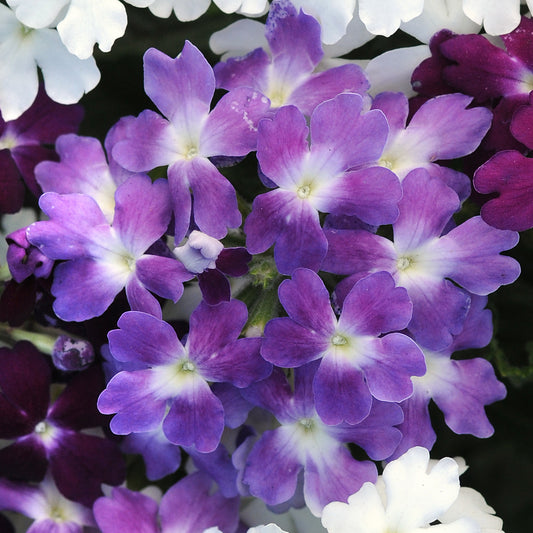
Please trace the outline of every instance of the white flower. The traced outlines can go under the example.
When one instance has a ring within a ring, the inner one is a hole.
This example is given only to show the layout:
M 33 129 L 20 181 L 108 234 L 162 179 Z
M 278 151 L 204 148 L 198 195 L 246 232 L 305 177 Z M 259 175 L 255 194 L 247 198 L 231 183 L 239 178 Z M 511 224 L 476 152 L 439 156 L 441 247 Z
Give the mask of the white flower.
M 100 78 L 100 74 L 92 57 L 82 60 L 70 53 L 61 41 L 56 30 L 50 28 L 32 29 L 20 23 L 11 9 L 0 3 L 0 109 L 5 121 L 14 120 L 30 107 L 37 94 L 38 88 L 37 66 L 41 68 L 46 91 L 49 97 L 57 102 L 64 104 L 76 103 L 82 95 L 96 86 Z
M 159 17 L 166 18 L 170 16 L 173 10 L 179 21 L 190 21 L 195 20 L 206 12 L 211 2 L 210 0 L 154 0 L 149 7 L 150 11 L 155 15 Z M 225 13 L 232 13 L 237 12 L 249 16 L 259 16 L 263 14 L 268 4 L 268 0 L 213 0 L 218 8 Z
M 8 4 L 13 8 L 18 19 L 26 26 L 36 29 L 57 25 L 57 29 L 62 41 L 70 52 L 81 59 L 89 58 L 93 52 L 94 46 L 97 42 L 101 51 L 109 52 L 115 40 L 123 35 L 127 25 L 127 17 L 124 5 L 118 0 L 8 0 Z M 154 0 L 126 0 L 131 4 L 137 7 L 146 7 Z
M 359 0 L 359 17 L 364 23 L 368 31 L 376 35 L 390 36 L 399 28 L 402 21 L 406 22 L 420 15 L 422 12 L 424 4 L 424 0 Z
M 487 533 L 501 530 L 501 521 L 492 515 L 492 510 L 472 489 L 460 491 L 459 478 L 459 465 L 454 459 L 446 458 L 430 465 L 428 449 L 416 447 L 411 449 L 398 459 L 389 463 L 385 468 L 376 485 L 367 483 L 356 493 L 348 498 L 348 503 L 333 502 L 325 506 L 322 516 L 322 523 L 330 533 L 415 533 L 427 529 L 432 529 L 444 533 Z M 440 524 L 432 525 L 438 519 Z
M 463 9 L 465 14 L 473 21 L 480 25 L 483 24 L 487 33 L 491 35 L 499 35 L 508 33 L 515 29 L 520 22 L 520 0 L 463 0 Z M 527 0 L 527 4 L 530 11 L 533 10 L 533 0 Z

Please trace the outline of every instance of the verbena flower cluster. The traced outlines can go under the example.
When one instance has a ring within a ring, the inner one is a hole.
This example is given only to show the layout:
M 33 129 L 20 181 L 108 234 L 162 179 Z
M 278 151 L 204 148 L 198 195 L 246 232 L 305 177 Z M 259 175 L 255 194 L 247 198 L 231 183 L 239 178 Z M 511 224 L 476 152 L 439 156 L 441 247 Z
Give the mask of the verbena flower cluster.
M 33 221 L 8 233 L 0 311 L 0 510 L 29 516 L 31 532 L 233 532 L 327 531 L 331 533 L 412 533 L 427 529 L 463 533 L 502 531 L 502 522 L 477 491 L 460 487 L 459 476 L 466 468 L 461 459 L 429 460 L 429 452 L 438 438 L 428 408 L 433 401 L 452 432 L 486 438 L 495 432 L 484 407 L 505 398 L 506 388 L 486 358 L 459 352 L 486 347 L 494 332 L 487 296 L 520 277 L 520 264 L 508 252 L 518 244 L 519 232 L 533 227 L 531 172 L 533 84 L 533 21 L 519 15 L 519 2 L 348 1 L 323 4 L 310 1 L 214 1 L 223 12 L 262 17 L 266 24 L 247 20 L 260 35 L 260 46 L 250 50 L 245 25 L 232 26 L 211 38 L 213 49 L 227 53 L 214 67 L 189 40 L 175 58 L 151 47 L 144 55 L 144 91 L 154 106 L 115 123 L 103 141 L 77 133 L 84 113 L 77 101 L 99 81 L 93 45 L 106 53 L 127 28 L 126 9 L 118 0 L 12 0 L 0 5 L 0 210 L 6 227 L 9 216 L 39 198 Z M 359 62 L 331 60 L 377 35 L 391 35 L 399 27 L 426 42 L 385 81 Z M 210 3 L 175 0 L 127 0 L 157 16 L 192 20 L 205 13 Z M 131 467 L 133 455 L 142 456 L 144 484 Z M 472 213 L 472 183 L 480 199 L 480 214 Z M 15 531 L 7 516 L 0 515 L 0 530 Z M 501 41 L 471 33 L 482 26 Z M 401 92 L 417 59 L 410 91 Z

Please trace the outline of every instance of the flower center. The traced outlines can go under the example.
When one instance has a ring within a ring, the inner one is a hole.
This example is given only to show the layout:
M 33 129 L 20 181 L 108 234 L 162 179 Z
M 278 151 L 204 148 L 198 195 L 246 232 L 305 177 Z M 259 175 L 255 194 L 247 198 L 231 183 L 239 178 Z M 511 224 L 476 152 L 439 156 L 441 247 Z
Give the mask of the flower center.
M 313 419 L 311 418 L 303 418 L 298 421 L 298 424 L 302 427 L 305 432 L 309 432 L 313 430 L 315 423 Z
M 303 185 L 299 187 L 298 186 L 297 192 L 296 190 L 297 196 L 301 199 L 306 199 L 310 196 L 311 192 L 311 187 L 308 185 Z
M 0 150 L 6 149 L 10 150 L 16 147 L 17 143 L 16 138 L 6 133 L 3 137 L 0 138 Z
M 185 154 L 185 158 L 189 160 L 193 159 L 194 158 L 198 155 L 198 149 L 196 146 L 192 145 L 187 147 L 186 146 Z
M 341 335 L 337 333 L 331 339 L 331 343 L 335 346 L 342 346 L 347 344 L 348 343 L 348 339 L 342 335 Z
M 36 425 L 34 429 L 35 433 L 42 434 L 46 432 L 47 428 L 47 424 L 43 421 L 42 421 L 37 424 Z
M 400 256 L 397 260 L 396 266 L 399 271 L 405 271 L 413 266 L 414 261 L 412 257 L 406 256 Z
M 196 366 L 188 359 L 183 361 L 178 364 L 178 371 L 180 372 L 187 373 L 191 373 L 195 371 L 196 370 Z

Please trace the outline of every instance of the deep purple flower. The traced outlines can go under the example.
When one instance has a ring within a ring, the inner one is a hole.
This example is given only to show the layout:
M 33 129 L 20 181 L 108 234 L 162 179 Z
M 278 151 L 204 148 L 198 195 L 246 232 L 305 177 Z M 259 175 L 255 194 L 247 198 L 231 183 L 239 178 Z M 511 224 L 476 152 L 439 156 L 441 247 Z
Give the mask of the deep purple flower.
M 29 226 L 27 233 L 28 240 L 50 258 L 67 260 L 56 267 L 51 293 L 55 296 L 54 311 L 59 318 L 69 321 L 82 321 L 102 314 L 124 287 L 131 308 L 146 311 L 161 317 L 160 305 L 150 291 L 174 301 L 178 300 L 183 291 L 182 282 L 193 277 L 177 259 L 146 253 L 149 247 L 166 232 L 171 216 L 167 181 L 160 179 L 153 183 L 147 176 L 137 175 L 128 178 L 115 192 L 114 218 L 111 226 L 93 197 L 82 194 L 59 194 L 52 192 L 45 193 L 40 200 L 41 209 L 49 216 L 51 220 L 37 222 Z
M 42 87 L 31 107 L 16 120 L 5 122 L 0 113 L 0 213 L 15 213 L 22 207 L 25 191 L 23 181 L 35 196 L 39 196 L 41 192 L 39 186 L 35 180 L 34 169 L 39 162 L 57 157 L 51 146 L 59 135 L 76 131 L 83 116 L 83 109 L 76 105 L 69 106 L 56 103 L 49 98 Z
M 217 527 L 224 533 L 233 533 L 237 530 L 238 520 L 239 497 L 227 499 L 218 492 L 212 492 L 212 480 L 205 474 L 198 472 L 184 478 L 170 488 L 164 495 L 159 505 L 148 496 L 121 487 L 113 489 L 111 496 L 98 499 L 94 505 L 94 516 L 102 533 L 115 533 L 119 531 L 141 531 L 145 533 L 169 533 L 178 531 L 182 533 L 198 533 L 212 527 Z
M 517 261 L 499 253 L 515 246 L 518 241 L 518 233 L 494 229 L 478 217 L 474 217 L 444 234 L 454 213 L 461 206 L 457 194 L 439 179 L 431 178 L 423 168 L 411 172 L 403 181 L 404 196 L 399 204 L 400 215 L 393 225 L 394 241 L 362 230 L 327 230 L 328 254 L 321 267 L 326 271 L 350 275 L 335 288 L 340 303 L 356 281 L 369 273 L 383 270 L 391 273 L 398 285 L 406 288 L 413 305 L 413 316 L 407 327 L 423 345 L 434 350 L 444 349 L 462 329 L 470 303 L 469 293 L 487 295 L 502 285 L 512 283 L 521 272 Z
M 100 411 L 107 414 L 117 413 L 111 421 L 111 429 L 118 434 L 155 430 L 163 420 L 163 432 L 171 443 L 194 447 L 200 452 L 211 452 L 218 446 L 224 426 L 224 411 L 221 402 L 210 389 L 208 382 L 228 382 L 238 387 L 245 387 L 269 374 L 272 366 L 259 356 L 260 338 L 238 338 L 247 319 L 247 307 L 237 299 L 211 307 L 202 302 L 190 316 L 190 331 L 184 346 L 170 325 L 146 313 L 126 312 L 118 322 L 120 329 L 109 332 L 110 351 L 118 361 L 136 361 L 148 365 L 145 369 L 118 372 L 110 381 L 98 401 Z
M 368 164 L 377 161 L 381 155 L 388 133 L 387 121 L 381 111 L 374 110 L 363 113 L 363 100 L 358 94 L 342 94 L 319 105 L 312 114 L 309 128 L 303 114 L 294 106 L 282 107 L 273 118 L 262 119 L 259 125 L 257 155 L 262 172 L 277 189 L 255 197 L 252 211 L 246 220 L 244 228 L 247 238 L 247 249 L 253 254 L 264 252 L 275 242 L 274 254 L 279 272 L 290 275 L 295 268 L 302 267 L 318 270 L 327 250 L 327 242 L 320 227 L 319 212 L 341 215 L 353 215 L 370 224 L 384 224 L 393 222 L 398 214 L 397 203 L 401 196 L 401 187 L 397 177 L 388 169 L 376 166 L 367 169 Z
M 243 156 L 256 148 L 257 122 L 269 107 L 268 99 L 254 89 L 240 88 L 224 95 L 210 112 L 210 104 L 215 88 L 214 74 L 209 64 L 198 49 L 186 40 L 182 53 L 175 60 L 155 49 L 148 50 L 144 55 L 145 91 L 166 118 L 150 110 L 143 111 L 137 118 L 129 117 L 122 119 L 126 139 L 118 142 L 113 149 L 113 155 L 119 164 L 132 171 L 148 171 L 160 166 L 169 165 L 168 176 L 175 221 L 175 240 L 179 243 L 189 228 L 192 210 L 195 223 L 201 231 L 216 238 L 221 238 L 227 233 L 227 227 L 238 227 L 242 221 L 233 187 L 211 162 L 209 158 L 220 156 Z M 194 198 L 194 205 L 191 200 L 191 191 Z
M 123 481 L 125 471 L 122 456 L 114 443 L 106 439 L 83 433 L 83 429 L 101 426 L 105 421 L 95 408 L 97 396 L 103 385 L 102 376 L 96 367 L 74 376 L 61 394 L 50 406 L 50 368 L 46 358 L 29 343 L 21 341 L 14 349 L 0 348 L 0 391 L 0 439 L 15 439 L 13 443 L 0 450 L 0 476 L 31 481 L 41 481 L 49 467 L 59 491 L 67 498 L 90 506 L 96 497 L 101 496 L 101 483 L 116 485 Z
M 319 516 L 324 506 L 331 501 L 345 501 L 367 481 L 374 482 L 378 474 L 372 462 L 354 460 L 344 443 L 351 442 L 363 447 L 373 460 L 384 459 L 392 453 L 400 439 L 400 432 L 393 426 L 403 420 L 397 404 L 374 401 L 370 413 L 364 421 L 356 425 L 342 423 L 335 426 L 324 425 L 315 411 L 312 383 L 317 364 L 311 363 L 295 370 L 295 382 L 294 393 L 281 369 L 275 369 L 270 377 L 242 391 L 248 401 L 274 414 L 280 426 L 275 429 L 266 431 L 252 446 L 243 465 L 242 482 L 247 485 L 251 494 L 261 498 L 269 505 L 278 505 L 303 496 L 307 506 L 314 515 Z
M 214 66 L 214 70 L 218 87 L 230 90 L 245 86 L 252 87 L 270 98 L 272 108 L 278 108 L 285 105 L 295 105 L 304 115 L 310 115 L 318 104 L 341 93 L 348 92 L 364 95 L 369 87 L 367 79 L 359 66 L 348 64 L 317 73 L 313 73 L 323 56 L 320 34 L 321 28 L 317 20 L 294 7 L 289 0 L 273 0 L 266 23 L 265 36 L 269 46 L 271 56 L 260 47 L 243 57 L 229 59 Z
M 272 319 L 265 327 L 265 337 L 261 350 L 263 357 L 274 364 L 283 367 L 298 367 L 310 361 L 321 360 L 313 382 L 313 388 L 317 412 L 326 424 L 334 425 L 343 422 L 355 424 L 368 417 L 374 399 L 390 402 L 399 402 L 409 397 L 414 389 L 410 377 L 424 375 L 425 367 L 422 353 L 413 341 L 405 335 L 391 332 L 405 329 L 411 318 L 412 306 L 405 289 L 395 287 L 393 277 L 387 272 L 379 272 L 357 282 L 344 300 L 341 316 L 337 319 L 331 307 L 329 294 L 318 275 L 308 269 L 296 269 L 291 280 L 284 280 L 279 288 L 279 299 L 289 316 Z

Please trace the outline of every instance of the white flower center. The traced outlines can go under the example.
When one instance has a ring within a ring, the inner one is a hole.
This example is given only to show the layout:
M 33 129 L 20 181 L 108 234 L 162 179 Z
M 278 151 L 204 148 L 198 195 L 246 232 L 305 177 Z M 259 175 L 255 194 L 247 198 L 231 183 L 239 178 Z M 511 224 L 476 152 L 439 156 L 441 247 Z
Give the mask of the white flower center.
M 397 260 L 396 266 L 399 271 L 405 271 L 413 266 L 414 260 L 412 257 L 406 256 L 400 256 Z
M 301 199 L 306 199 L 310 196 L 311 192 L 311 187 L 308 185 L 303 185 L 299 187 L 298 186 L 297 192 L 296 190 L 297 196 Z
M 331 343 L 335 346 L 342 346 L 347 344 L 348 343 L 348 339 L 342 335 L 341 335 L 337 333 L 331 339 Z

